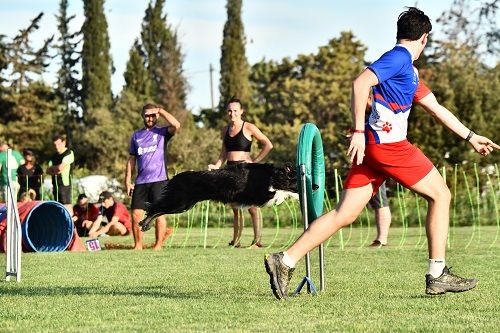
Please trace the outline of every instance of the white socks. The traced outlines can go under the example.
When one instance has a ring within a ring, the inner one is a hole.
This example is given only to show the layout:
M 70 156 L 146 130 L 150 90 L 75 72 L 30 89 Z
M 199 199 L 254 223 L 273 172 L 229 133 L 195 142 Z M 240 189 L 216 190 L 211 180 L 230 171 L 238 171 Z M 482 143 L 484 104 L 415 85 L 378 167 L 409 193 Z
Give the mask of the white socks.
M 283 252 L 283 263 L 290 268 L 294 268 L 296 263 L 294 261 L 287 253 L 288 252 Z
M 443 272 L 443 270 L 445 266 L 445 259 L 429 259 L 428 262 L 429 264 L 428 269 L 428 273 L 426 274 L 429 274 L 435 278 L 440 277 Z

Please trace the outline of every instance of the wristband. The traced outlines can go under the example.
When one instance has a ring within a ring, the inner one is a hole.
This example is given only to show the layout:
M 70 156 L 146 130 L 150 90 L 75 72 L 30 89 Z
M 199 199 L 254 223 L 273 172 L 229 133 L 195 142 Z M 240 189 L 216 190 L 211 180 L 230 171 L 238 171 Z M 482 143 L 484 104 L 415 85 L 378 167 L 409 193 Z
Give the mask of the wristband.
M 468 142 L 470 142 L 470 140 L 475 133 L 474 133 L 471 129 L 468 135 L 464 140 Z
M 350 128 L 349 131 L 349 133 L 365 133 L 365 130 L 362 130 Z

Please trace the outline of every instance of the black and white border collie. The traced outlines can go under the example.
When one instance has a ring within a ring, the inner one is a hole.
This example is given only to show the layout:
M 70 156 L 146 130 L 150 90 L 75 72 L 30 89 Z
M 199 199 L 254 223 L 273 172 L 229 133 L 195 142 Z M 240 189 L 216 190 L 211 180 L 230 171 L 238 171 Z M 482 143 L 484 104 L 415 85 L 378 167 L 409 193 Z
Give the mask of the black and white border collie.
M 198 202 L 208 200 L 216 201 L 237 206 L 256 206 L 279 205 L 287 198 L 292 197 L 298 200 L 296 172 L 295 168 L 288 164 L 283 167 L 277 167 L 272 164 L 258 164 L 240 163 L 216 170 L 206 171 L 187 171 L 178 174 L 171 179 L 164 188 L 161 197 L 153 203 L 148 203 L 146 209 L 147 217 L 139 223 L 143 232 L 151 228 L 150 223 L 159 216 L 166 214 L 174 214 L 183 212 L 190 209 Z

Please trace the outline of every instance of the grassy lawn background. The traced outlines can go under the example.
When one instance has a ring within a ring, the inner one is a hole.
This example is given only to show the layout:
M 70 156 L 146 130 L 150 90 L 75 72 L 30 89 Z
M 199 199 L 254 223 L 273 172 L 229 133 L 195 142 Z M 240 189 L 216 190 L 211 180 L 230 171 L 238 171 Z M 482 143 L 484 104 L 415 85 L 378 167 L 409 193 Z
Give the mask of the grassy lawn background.
M 289 239 L 292 228 L 281 229 L 273 247 L 267 250 L 234 249 L 227 246 L 232 228 L 208 229 L 207 250 L 202 247 L 204 240 L 202 230 L 198 228 L 191 229 L 188 242 L 184 242 L 187 229 L 180 229 L 168 247 L 161 251 L 106 250 L 93 253 L 32 253 L 23 255 L 22 283 L 0 282 L 0 332 L 135 332 L 139 331 L 174 332 L 198 331 L 259 332 L 319 332 L 498 332 L 500 325 L 500 262 L 498 258 L 500 240 L 490 247 L 497 231 L 497 227 L 481 227 L 466 250 L 473 228 L 457 228 L 447 257 L 448 263 L 460 275 L 479 277 L 479 286 L 471 292 L 433 297 L 424 295 L 427 250 L 423 242 L 416 246 L 421 230 L 411 227 L 403 245 L 399 246 L 403 229 L 391 228 L 390 246 L 380 249 L 366 248 L 365 243 L 372 240 L 374 229 L 368 235 L 366 229 L 353 228 L 350 240 L 341 251 L 338 238 L 334 238 L 326 250 L 326 291 L 318 296 L 303 294 L 287 302 L 278 302 L 272 295 L 263 264 L 264 253 L 276 250 Z M 304 275 L 304 262 L 300 261 L 291 286 L 296 287 Z M 317 250 L 312 254 L 313 278 L 319 288 Z M 132 245 L 131 238 L 102 238 L 101 241 Z M 274 239 L 275 229 L 264 229 L 266 243 Z M 245 228 L 243 245 L 250 245 L 251 228 Z M 146 242 L 152 242 L 154 233 L 146 233 Z M 0 256 L 0 265 L 5 268 L 5 256 Z M 346 240 L 349 233 L 347 228 L 343 233 Z

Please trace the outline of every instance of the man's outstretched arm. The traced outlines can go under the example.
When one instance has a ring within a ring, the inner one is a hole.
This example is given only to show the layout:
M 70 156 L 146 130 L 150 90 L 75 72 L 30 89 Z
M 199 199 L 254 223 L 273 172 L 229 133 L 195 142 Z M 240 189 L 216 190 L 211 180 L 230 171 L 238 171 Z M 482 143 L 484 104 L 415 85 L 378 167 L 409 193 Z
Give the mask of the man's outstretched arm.
M 463 139 L 468 141 L 477 152 L 485 157 L 495 149 L 500 149 L 500 146 L 495 143 L 490 139 L 474 133 L 462 123 L 460 121 L 456 116 L 438 102 L 434 94 L 431 92 L 417 102 L 419 104 L 430 114 L 439 121 L 446 127 Z

